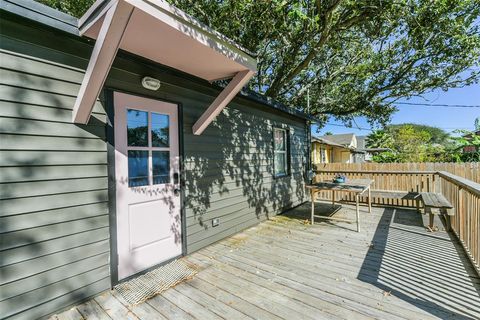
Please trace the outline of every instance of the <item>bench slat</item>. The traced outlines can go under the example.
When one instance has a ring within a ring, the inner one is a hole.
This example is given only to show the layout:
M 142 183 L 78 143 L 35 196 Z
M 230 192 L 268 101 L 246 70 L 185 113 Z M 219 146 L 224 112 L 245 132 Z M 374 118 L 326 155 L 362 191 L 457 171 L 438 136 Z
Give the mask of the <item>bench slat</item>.
M 419 198 L 420 194 L 416 192 L 399 191 L 383 190 L 372 190 L 371 192 L 371 196 L 374 197 L 388 198 L 395 199 L 416 200 L 420 200 Z
M 450 203 L 442 194 L 438 193 L 426 192 L 422 192 L 421 195 L 422 200 L 425 206 L 426 207 L 439 208 L 450 209 L 454 207 L 450 204 Z

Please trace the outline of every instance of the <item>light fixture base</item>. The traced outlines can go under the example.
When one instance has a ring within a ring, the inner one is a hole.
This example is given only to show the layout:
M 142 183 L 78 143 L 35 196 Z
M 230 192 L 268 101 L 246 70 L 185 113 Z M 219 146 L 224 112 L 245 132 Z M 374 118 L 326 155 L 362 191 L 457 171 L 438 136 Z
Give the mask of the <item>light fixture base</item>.
M 145 89 L 149 90 L 156 91 L 160 88 L 161 84 L 160 80 L 147 76 L 142 78 L 142 85 Z

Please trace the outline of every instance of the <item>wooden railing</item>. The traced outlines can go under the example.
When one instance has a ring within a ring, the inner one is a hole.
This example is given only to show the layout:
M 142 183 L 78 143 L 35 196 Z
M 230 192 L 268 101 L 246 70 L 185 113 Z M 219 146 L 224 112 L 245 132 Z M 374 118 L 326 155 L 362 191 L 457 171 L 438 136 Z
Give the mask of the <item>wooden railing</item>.
M 457 176 L 447 172 L 441 171 L 438 174 L 440 181 L 440 191 L 450 202 L 454 206 L 456 215 L 451 220 L 453 231 L 462 244 L 479 273 L 480 269 L 480 184 L 471 181 Z
M 315 182 L 324 181 L 331 181 L 336 174 L 344 174 L 348 179 L 365 178 L 369 178 L 375 181 L 372 190 L 406 191 L 421 192 L 435 192 L 442 193 L 450 202 L 454 206 L 455 214 L 452 220 L 452 230 L 462 244 L 480 275 L 480 184 L 444 171 L 394 171 L 364 170 L 360 171 L 354 170 L 316 170 Z M 387 199 L 378 197 L 372 197 L 372 204 L 385 205 L 415 207 L 416 203 L 411 200 L 395 199 Z M 331 200 L 331 192 L 321 192 L 318 197 L 327 200 Z M 346 201 L 354 201 L 350 194 L 345 193 L 344 195 L 338 194 Z M 368 200 L 364 197 L 360 201 Z

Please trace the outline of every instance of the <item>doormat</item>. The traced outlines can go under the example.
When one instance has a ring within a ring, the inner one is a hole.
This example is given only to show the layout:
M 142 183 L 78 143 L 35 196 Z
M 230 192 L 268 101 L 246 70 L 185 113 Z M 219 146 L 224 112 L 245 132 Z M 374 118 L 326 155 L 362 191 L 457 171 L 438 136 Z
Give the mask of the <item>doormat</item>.
M 135 305 L 141 303 L 154 296 L 161 293 L 169 288 L 194 277 L 197 273 L 195 266 L 187 264 L 187 263 L 181 260 L 176 260 L 174 261 L 150 271 L 131 280 L 121 283 L 114 287 L 114 290 L 118 293 L 131 305 Z

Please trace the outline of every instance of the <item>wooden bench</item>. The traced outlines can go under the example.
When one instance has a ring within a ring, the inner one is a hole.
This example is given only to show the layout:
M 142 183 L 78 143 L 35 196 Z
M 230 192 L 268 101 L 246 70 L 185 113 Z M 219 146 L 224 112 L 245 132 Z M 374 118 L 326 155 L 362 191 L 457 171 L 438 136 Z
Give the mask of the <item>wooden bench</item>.
M 412 200 L 416 202 L 417 211 L 421 212 L 420 211 L 420 203 L 422 199 L 421 198 L 420 193 L 416 192 L 401 191 L 385 190 L 372 190 L 370 195 L 374 198 L 382 198 L 395 199 L 408 200 Z
M 444 215 L 446 222 L 446 229 L 448 232 L 451 228 L 450 216 L 454 215 L 453 211 L 453 207 L 447 199 L 441 193 L 427 192 L 412 192 L 402 191 L 380 190 L 371 190 L 371 197 L 410 200 L 414 200 L 416 203 L 417 211 L 420 212 L 420 206 L 423 205 L 424 211 L 425 214 L 429 214 L 429 229 L 433 231 L 434 214 L 440 214 Z
M 427 192 L 420 193 L 420 194 L 425 211 L 426 214 L 429 213 L 429 226 L 432 231 L 433 226 L 434 215 L 439 213 L 445 216 L 446 223 L 446 230 L 450 231 L 451 227 L 450 216 L 454 215 L 453 211 L 453 207 L 447 199 L 443 195 L 439 193 Z

